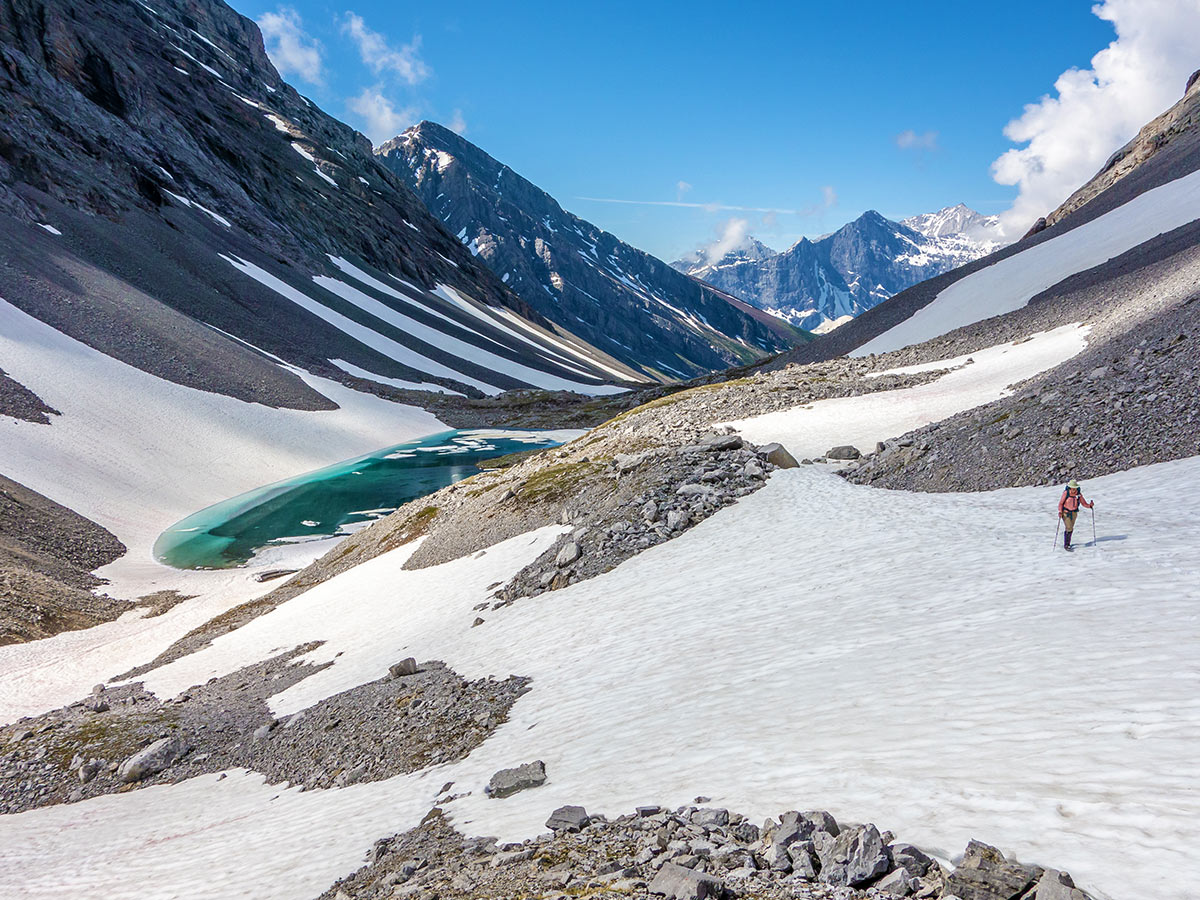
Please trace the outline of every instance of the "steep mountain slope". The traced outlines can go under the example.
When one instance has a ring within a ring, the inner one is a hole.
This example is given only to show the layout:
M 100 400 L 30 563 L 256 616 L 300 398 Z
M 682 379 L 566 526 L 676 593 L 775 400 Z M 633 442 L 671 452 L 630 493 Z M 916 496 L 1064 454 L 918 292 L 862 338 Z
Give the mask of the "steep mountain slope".
M 566 211 L 552 197 L 457 134 L 432 122 L 423 122 L 378 148 L 379 160 L 413 189 L 459 240 L 534 309 L 551 320 L 564 321 L 581 336 L 644 374 L 661 379 L 672 379 L 744 363 L 799 343 L 803 336 L 719 292 L 677 272 L 669 266 Z
M 174 0 L 152 5 L 111 0 L 16 0 L 0 9 L 0 95 L 6 112 L 0 131 L 1 298 L 96 348 L 171 381 L 271 405 L 328 409 L 329 402 L 254 347 L 315 373 L 382 391 L 399 388 L 488 393 L 527 386 L 586 389 L 633 372 L 547 322 L 466 253 L 402 184 L 376 162 L 367 139 L 318 110 L 281 80 L 265 55 L 257 26 L 216 0 Z
M 996 217 L 983 217 L 961 204 L 896 223 L 871 210 L 834 232 L 815 241 L 806 238 L 779 254 L 751 238 L 746 246 L 732 250 L 714 261 L 699 252 L 672 265 L 797 325 L 820 332 L 838 326 L 914 284 L 986 254 L 999 245 Z
M 1129 154 L 1139 162 L 1122 170 L 1119 179 L 1107 167 L 1053 214 L 1054 224 L 1034 231 L 1019 242 L 899 294 L 830 335 L 784 356 L 776 364 L 882 352 L 944 336 L 949 340 L 972 331 L 987 341 L 993 318 L 1020 311 L 1022 316 L 1036 316 L 1035 306 L 1057 308 L 1059 325 L 1072 315 L 1070 305 L 1048 303 L 1069 297 L 1082 283 L 1100 288 L 1118 278 L 1132 278 L 1144 271 L 1147 286 L 1157 279 L 1154 267 L 1166 260 L 1177 259 L 1180 271 L 1192 271 L 1187 252 L 1196 242 L 1197 221 L 1200 217 L 1200 124 L 1193 115 L 1199 89 L 1193 80 L 1182 100 L 1143 130 L 1147 149 Z M 1108 309 L 1116 309 L 1129 295 L 1107 296 Z M 1170 140 L 1154 138 L 1161 130 Z
M 1036 230 L 1059 222 L 1127 176 L 1136 172 L 1152 157 L 1169 149 L 1169 155 L 1186 154 L 1194 148 L 1200 129 L 1200 69 L 1188 78 L 1183 99 L 1141 129 L 1135 137 L 1111 156 L 1099 173 L 1035 226 Z

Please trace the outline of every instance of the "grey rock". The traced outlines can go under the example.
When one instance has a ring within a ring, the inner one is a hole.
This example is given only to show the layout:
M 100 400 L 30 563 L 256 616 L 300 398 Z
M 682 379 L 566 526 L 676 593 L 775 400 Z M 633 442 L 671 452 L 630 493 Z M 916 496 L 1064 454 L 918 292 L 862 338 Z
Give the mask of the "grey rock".
M 821 880 L 829 883 L 856 887 L 871 881 L 888 870 L 890 862 L 887 850 L 876 827 L 870 824 L 842 831 L 820 855 L 821 870 L 820 875 Z
M 572 832 L 578 832 L 587 827 L 591 820 L 584 807 L 567 805 L 556 809 L 546 821 L 545 826 L 555 832 L 563 831 Z
M 745 443 L 742 437 L 736 434 L 728 435 L 716 435 L 705 439 L 703 443 L 710 452 L 722 452 L 741 449 Z
M 540 759 L 514 768 L 500 770 L 493 775 L 485 789 L 486 793 L 493 798 L 504 798 L 523 790 L 539 786 L 545 783 L 547 777 L 544 764 Z
M 811 834 L 815 832 L 824 832 L 835 837 L 839 835 L 840 829 L 835 817 L 827 811 L 821 810 L 810 810 L 802 814 L 803 821 L 810 823 L 812 830 Z
M 668 862 L 661 867 L 648 887 L 650 893 L 663 896 L 671 900 L 702 900 L 721 897 L 724 892 L 723 884 L 719 878 Z
M 897 842 L 891 844 L 889 848 L 894 865 L 902 868 L 912 877 L 920 877 L 925 875 L 935 864 L 933 859 L 916 847 L 910 844 Z
M 799 841 L 788 846 L 788 852 L 791 862 L 792 872 L 794 876 L 807 880 L 813 880 L 817 877 L 818 867 L 814 852 L 814 844 L 810 841 Z
M 690 513 L 686 510 L 670 510 L 667 515 L 667 527 L 669 531 L 677 531 L 687 527 L 690 521 Z
M 963 900 L 1009 900 L 1022 895 L 1042 875 L 1042 870 L 1008 860 L 994 847 L 972 840 L 968 845 L 962 861 L 948 879 L 946 894 L 955 896 Z
M 824 456 L 829 459 L 840 460 L 856 460 L 862 457 L 861 452 L 855 447 L 851 445 L 842 445 L 831 448 Z
M 703 808 L 695 811 L 690 817 L 693 824 L 710 830 L 714 827 L 725 827 L 729 822 L 729 813 L 727 809 L 713 808 Z
M 908 873 L 902 868 L 897 868 L 880 879 L 873 887 L 878 890 L 896 897 L 906 897 L 913 891 L 912 880 Z
M 765 477 L 765 472 L 761 465 L 757 462 L 752 460 L 745 465 L 743 469 L 743 474 L 747 477 L 753 479 L 761 479 Z
M 560 568 L 568 566 L 578 560 L 581 554 L 580 544 L 570 541 L 561 548 L 555 558 L 555 564 Z
M 415 658 L 409 657 L 389 667 L 389 674 L 394 678 L 409 676 L 416 674 L 418 670 Z
M 1052 869 L 1046 869 L 1039 879 L 1029 900 L 1090 900 L 1087 894 L 1075 886 L 1073 881 L 1067 873 Z
M 780 444 L 775 442 L 766 444 L 759 448 L 759 453 L 765 456 L 766 461 L 777 467 L 785 469 L 790 468 L 796 468 L 799 464 L 793 455 L 785 448 Z
M 117 776 L 126 783 L 130 783 L 142 780 L 164 770 L 186 753 L 189 748 L 183 740 L 177 737 L 171 737 L 158 740 L 124 760 L 118 767 Z

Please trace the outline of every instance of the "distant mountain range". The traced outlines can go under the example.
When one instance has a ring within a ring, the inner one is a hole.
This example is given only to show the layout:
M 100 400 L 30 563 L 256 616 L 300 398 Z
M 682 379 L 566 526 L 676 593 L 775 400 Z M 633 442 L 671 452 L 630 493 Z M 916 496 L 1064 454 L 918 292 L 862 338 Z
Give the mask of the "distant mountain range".
M 530 307 L 640 373 L 656 379 L 674 379 L 746 363 L 805 341 L 805 336 L 786 323 L 680 271 L 563 209 L 554 198 L 461 136 L 435 123 L 422 122 L 378 148 L 376 157 L 409 186 L 448 230 Z
M 895 222 L 872 210 L 830 234 L 813 241 L 806 237 L 784 252 L 776 252 L 750 236 L 742 245 L 713 260 L 704 250 L 674 262 L 672 266 L 804 329 L 820 333 L 837 327 L 908 287 L 986 255 L 1004 244 L 997 216 L 984 216 L 961 204 Z

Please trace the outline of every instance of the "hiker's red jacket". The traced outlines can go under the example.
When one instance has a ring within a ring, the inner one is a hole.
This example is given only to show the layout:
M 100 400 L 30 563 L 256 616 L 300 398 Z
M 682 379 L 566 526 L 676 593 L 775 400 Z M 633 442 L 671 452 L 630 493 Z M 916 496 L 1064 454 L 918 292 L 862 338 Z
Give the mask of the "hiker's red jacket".
M 1060 516 L 1064 512 L 1076 512 L 1081 505 L 1087 508 L 1092 508 L 1094 504 L 1084 499 L 1081 491 L 1072 497 L 1069 490 L 1063 492 L 1058 508 Z

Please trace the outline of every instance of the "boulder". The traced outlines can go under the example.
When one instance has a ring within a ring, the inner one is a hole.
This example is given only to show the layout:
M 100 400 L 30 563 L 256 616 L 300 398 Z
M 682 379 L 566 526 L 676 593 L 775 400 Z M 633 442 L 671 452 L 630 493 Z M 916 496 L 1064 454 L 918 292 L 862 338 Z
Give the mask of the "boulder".
M 691 816 L 692 823 L 698 826 L 708 829 L 715 827 L 725 827 L 729 822 L 729 814 L 727 809 L 715 809 L 703 808 L 695 811 Z
M 580 832 L 590 824 L 590 819 L 583 806 L 573 806 L 569 805 L 555 809 L 544 825 L 553 832 Z
M 158 740 L 124 760 L 118 767 L 117 774 L 122 781 L 130 783 L 142 780 L 164 770 L 186 753 L 190 748 L 180 737 L 171 737 Z
M 896 897 L 907 897 L 912 891 L 912 879 L 903 868 L 897 868 L 880 879 L 872 888 Z
M 581 549 L 577 543 L 570 541 L 561 548 L 555 558 L 555 564 L 560 568 L 568 566 L 577 560 L 581 554 Z
M 416 674 L 418 670 L 415 658 L 410 657 L 392 665 L 389 668 L 389 674 L 394 678 L 402 677 Z
M 811 825 L 811 832 L 806 837 L 816 832 L 824 832 L 835 837 L 839 835 L 840 829 L 834 816 L 825 810 L 809 810 L 802 814 L 801 819 Z
M 716 435 L 706 438 L 702 442 L 708 451 L 713 452 L 720 452 L 741 449 L 744 445 L 744 441 L 740 435 L 734 434 L 728 435 Z
M 492 776 L 485 790 L 490 797 L 499 799 L 507 797 L 520 791 L 539 786 L 545 783 L 547 777 L 544 764 L 540 759 L 514 768 L 504 769 L 497 772 Z
M 1028 900 L 1090 900 L 1087 894 L 1076 887 L 1069 874 L 1053 869 L 1046 869 L 1038 880 L 1033 892 Z
M 793 876 L 806 880 L 814 880 L 817 876 L 817 863 L 814 853 L 814 844 L 810 841 L 802 841 L 791 844 L 788 848 L 788 852 L 791 862 Z
M 892 843 L 889 847 L 894 865 L 904 869 L 910 877 L 922 877 L 934 866 L 934 860 L 922 851 L 911 844 L 903 843 Z
M 856 460 L 860 458 L 862 454 L 857 448 L 851 445 L 840 445 L 832 448 L 826 452 L 825 456 L 827 459 L 842 460 Z
M 721 880 L 711 875 L 668 862 L 661 867 L 648 887 L 650 893 L 663 896 L 671 900 L 700 900 L 723 897 L 724 889 Z
M 1009 861 L 994 847 L 972 840 L 968 845 L 962 861 L 949 877 L 945 893 L 966 900 L 1008 900 L 1022 895 L 1042 874 L 1043 870 Z
M 828 883 L 855 887 L 868 883 L 889 870 L 890 864 L 889 854 L 876 827 L 869 824 L 841 831 L 832 843 L 825 843 L 820 850 L 821 880 Z
M 678 531 L 686 528 L 690 521 L 690 513 L 686 510 L 670 510 L 667 515 L 666 525 L 669 531 Z
M 759 448 L 759 453 L 765 456 L 767 461 L 779 468 L 794 468 L 799 466 L 799 464 L 793 455 L 779 443 L 768 443 Z

